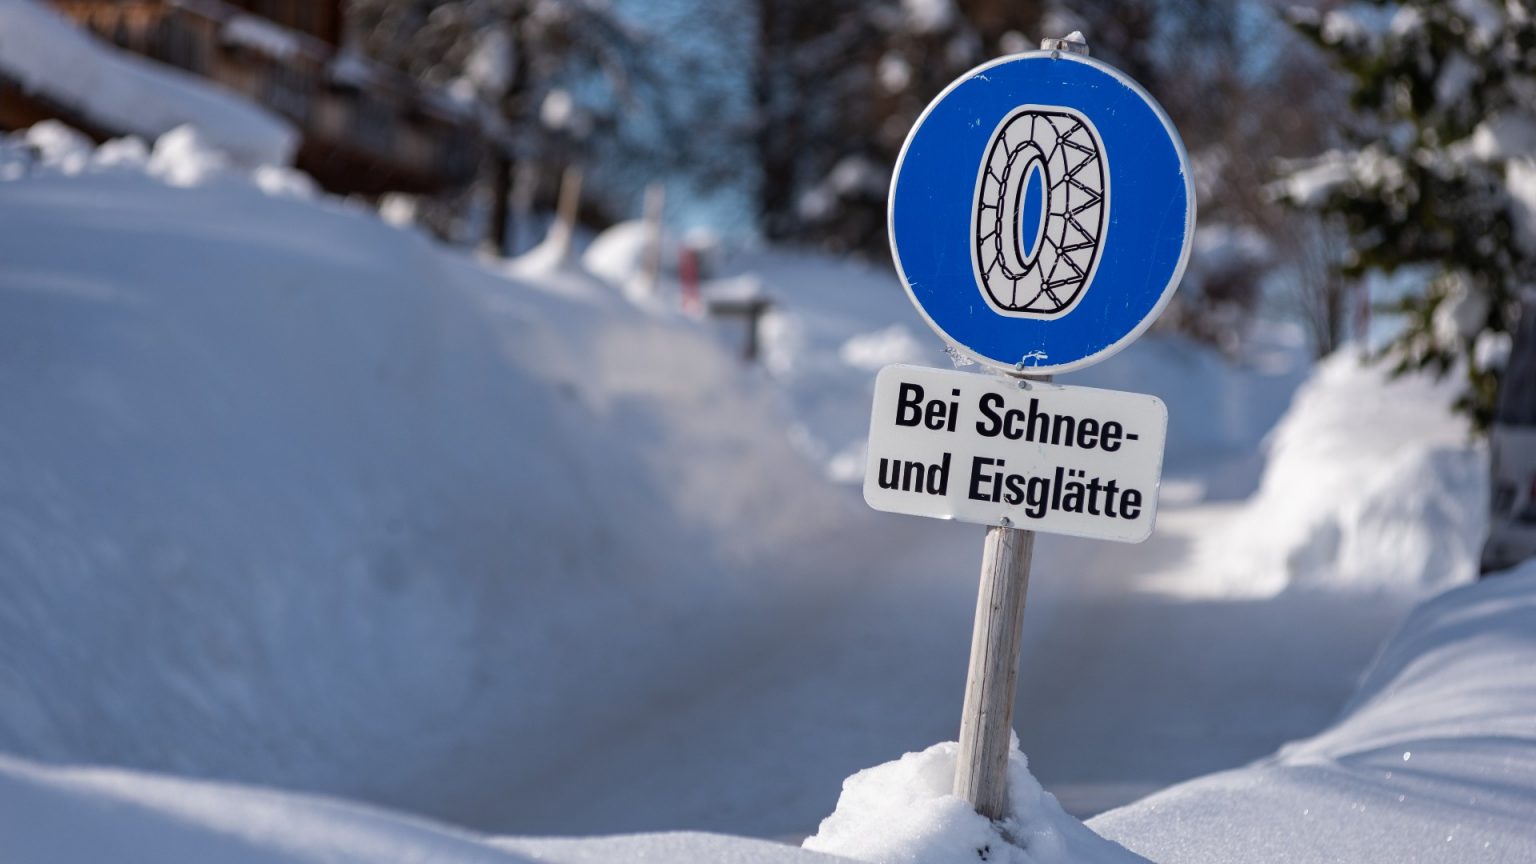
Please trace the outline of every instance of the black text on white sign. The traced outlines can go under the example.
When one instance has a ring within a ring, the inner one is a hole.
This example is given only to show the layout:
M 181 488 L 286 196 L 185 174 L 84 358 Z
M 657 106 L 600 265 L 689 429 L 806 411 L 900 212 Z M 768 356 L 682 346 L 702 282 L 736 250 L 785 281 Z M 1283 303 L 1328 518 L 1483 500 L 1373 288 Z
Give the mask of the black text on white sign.
M 987 375 L 897 365 L 884 368 L 877 377 L 864 488 L 865 499 L 873 508 L 884 511 L 996 525 L 1006 519 L 1016 528 L 1128 542 L 1143 541 L 1153 530 L 1168 414 L 1162 401 L 1150 395 L 1031 382 L 1022 390 L 1015 382 Z

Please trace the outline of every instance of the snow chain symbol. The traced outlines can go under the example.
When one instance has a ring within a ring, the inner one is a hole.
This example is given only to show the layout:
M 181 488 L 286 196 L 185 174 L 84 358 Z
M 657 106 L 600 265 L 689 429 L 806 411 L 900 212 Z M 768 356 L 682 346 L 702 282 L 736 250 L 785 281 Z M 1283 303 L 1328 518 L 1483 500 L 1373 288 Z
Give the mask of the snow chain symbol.
M 978 177 L 974 209 L 973 265 L 978 284 L 989 305 L 1001 315 L 1053 319 L 1071 312 L 1090 286 L 1106 232 L 1109 191 L 1107 162 L 1098 132 L 1088 119 L 1073 109 L 1054 106 L 1024 105 L 1009 113 L 992 135 Z M 1041 192 L 1031 194 L 1037 181 Z

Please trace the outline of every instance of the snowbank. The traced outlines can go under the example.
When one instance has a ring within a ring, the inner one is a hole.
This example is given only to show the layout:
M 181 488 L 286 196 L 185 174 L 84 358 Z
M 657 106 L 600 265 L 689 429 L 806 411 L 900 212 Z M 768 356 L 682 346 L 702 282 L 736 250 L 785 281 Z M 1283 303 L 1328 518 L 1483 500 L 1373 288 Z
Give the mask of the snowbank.
M 0 414 L 0 750 L 48 762 L 103 763 L 339 793 L 504 826 L 539 789 L 647 712 L 660 689 L 736 668 L 781 640 L 786 609 L 815 602 L 800 549 L 820 548 L 858 503 L 828 489 L 784 440 L 776 404 L 707 333 L 499 276 L 344 202 L 268 194 L 257 177 L 207 166 L 188 138 L 90 148 L 56 126 L 32 132 L 54 139 L 35 163 L 13 146 L 0 155 Z
M 647 249 L 652 241 L 651 228 L 644 220 L 631 220 L 614 225 L 596 235 L 581 257 L 581 264 L 587 271 L 613 286 L 620 287 L 632 284 L 642 275 L 646 261 Z M 662 232 L 657 259 L 664 269 L 670 269 L 678 259 L 680 245 L 670 232 Z
M 1318 587 L 1401 591 L 1420 596 L 1474 576 L 1485 527 L 1487 471 L 1484 450 L 1473 442 L 1465 420 L 1449 413 L 1457 389 L 1452 376 L 1440 382 L 1425 374 L 1392 380 L 1380 364 L 1363 364 L 1355 350 L 1343 349 L 1319 366 L 1269 440 L 1269 458 L 1259 490 L 1227 529 L 1202 540 L 1203 568 L 1222 584 L 1211 587 L 1238 595 L 1268 596 L 1288 588 Z
M 1027 762 L 1015 739 L 1009 758 L 1009 811 L 1000 823 L 993 823 L 951 793 L 959 744 L 946 742 L 860 772 L 846 780 L 835 812 L 823 821 L 817 834 L 804 841 L 805 848 L 878 864 L 976 864 L 977 860 L 1011 864 L 1147 864 L 1144 859 L 1096 835 L 1076 819 L 1066 814 L 1054 797 L 1045 791 L 1029 772 Z
M 1328 730 L 1252 766 L 1188 782 L 1090 821 L 1092 829 L 1153 860 L 1189 864 L 1343 861 L 1359 864 L 1404 864 L 1408 862 L 1524 862 L 1536 859 L 1536 676 L 1536 563 L 1513 572 L 1456 589 L 1420 606 L 1382 650 L 1341 719 Z
M 837 859 L 763 841 L 715 835 L 682 833 L 576 840 L 524 838 L 493 839 L 426 821 L 354 804 L 303 795 L 106 769 L 48 767 L 0 755 L 0 856 L 9 862 L 111 861 L 115 864 L 162 864 L 179 860 L 204 864 L 375 864 L 398 861 L 428 861 L 443 864 L 598 864 L 619 861 L 717 862 L 723 864 L 829 864 Z
M 103 130 L 153 139 L 180 126 L 195 126 L 202 137 L 244 167 L 289 164 L 298 140 L 293 127 L 276 115 L 211 82 L 175 68 L 129 54 L 92 37 L 33 0 L 0 0 L 0 75 L 14 79 L 25 90 L 42 95 L 81 114 Z

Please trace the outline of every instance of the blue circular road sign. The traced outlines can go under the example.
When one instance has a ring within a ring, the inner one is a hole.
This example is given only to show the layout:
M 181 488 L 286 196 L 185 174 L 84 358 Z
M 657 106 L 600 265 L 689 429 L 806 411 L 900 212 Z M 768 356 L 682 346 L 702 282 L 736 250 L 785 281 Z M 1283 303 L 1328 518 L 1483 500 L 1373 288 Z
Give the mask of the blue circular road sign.
M 889 229 L 894 260 L 910 297 L 933 328 L 967 354 L 990 365 L 1047 374 L 1083 368 L 1110 356 L 1140 335 L 1166 306 L 1183 272 L 1194 232 L 1195 196 L 1184 145 L 1161 107 L 1134 81 L 1106 64 L 1072 54 L 1042 51 L 1005 57 L 976 68 L 946 88 L 925 110 L 905 141 L 893 178 L 889 207 Z

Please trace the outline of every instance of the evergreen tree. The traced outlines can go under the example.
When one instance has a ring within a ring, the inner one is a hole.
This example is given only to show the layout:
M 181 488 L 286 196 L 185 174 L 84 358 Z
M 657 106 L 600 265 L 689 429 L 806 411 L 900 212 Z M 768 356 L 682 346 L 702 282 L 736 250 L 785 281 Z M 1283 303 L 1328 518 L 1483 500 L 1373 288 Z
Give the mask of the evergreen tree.
M 1424 287 L 1394 304 L 1407 324 L 1387 349 L 1397 372 L 1429 368 L 1443 375 L 1460 367 L 1466 376 L 1466 390 L 1457 405 L 1481 429 L 1492 419 L 1503 359 L 1519 312 L 1521 292 L 1536 284 L 1536 243 L 1530 209 L 1536 198 L 1536 26 L 1522 2 L 1408 0 L 1362 4 L 1323 14 L 1297 14 L 1292 22 L 1351 77 L 1353 114 L 1345 131 L 1351 146 L 1300 165 L 1279 187 L 1291 202 L 1320 213 L 1348 239 L 1349 249 L 1338 270 L 1355 280 L 1373 272 L 1422 274 Z

